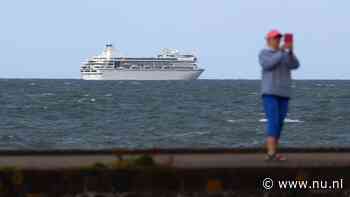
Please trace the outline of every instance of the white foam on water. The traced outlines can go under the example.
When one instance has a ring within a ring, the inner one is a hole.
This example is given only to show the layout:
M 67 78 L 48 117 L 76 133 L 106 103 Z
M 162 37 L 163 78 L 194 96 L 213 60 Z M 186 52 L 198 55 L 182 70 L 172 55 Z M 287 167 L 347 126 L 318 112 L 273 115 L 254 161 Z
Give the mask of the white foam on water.
M 52 96 L 56 94 L 51 93 L 43 93 L 40 95 L 45 96 Z
M 209 131 L 196 131 L 198 132 L 193 132 L 193 134 L 198 135 L 208 134 L 211 132 Z
M 79 103 L 83 103 L 86 99 L 84 98 L 80 98 L 80 100 L 79 98 L 77 102 Z
M 193 132 L 182 133 L 171 135 L 169 135 L 165 136 L 165 138 L 170 137 L 181 137 L 192 136 L 196 136 L 208 134 L 211 132 L 207 131 L 195 131 Z M 163 139 L 164 137 L 164 136 L 162 137 Z
M 242 119 L 235 119 L 237 120 L 233 119 L 227 119 L 229 120 L 225 120 L 230 123 L 244 122 L 246 120 Z
M 287 118 L 283 121 L 286 123 L 303 123 L 304 121 L 299 120 L 295 119 L 291 119 Z M 263 118 L 265 119 L 260 119 L 259 122 L 267 122 L 267 119 Z
M 321 87 L 335 87 L 335 84 L 322 84 L 318 83 L 317 85 L 316 83 L 316 86 Z
M 110 94 L 105 94 L 106 97 L 111 97 L 113 95 L 109 93 Z
M 97 100 L 95 98 L 91 98 L 90 100 L 91 102 L 95 102 Z
M 284 121 L 284 122 L 291 123 L 302 123 L 305 121 L 294 119 L 288 119 L 287 117 Z

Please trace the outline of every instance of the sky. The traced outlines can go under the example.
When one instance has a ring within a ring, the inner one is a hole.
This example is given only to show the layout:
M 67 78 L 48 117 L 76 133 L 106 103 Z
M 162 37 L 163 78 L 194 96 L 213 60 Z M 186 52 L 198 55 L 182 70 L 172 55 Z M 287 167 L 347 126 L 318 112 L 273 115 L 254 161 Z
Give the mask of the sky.
M 0 5 L 0 48 L 1 66 L 0 78 L 80 78 L 79 65 L 89 57 L 100 53 L 107 42 L 113 43 L 120 53 L 127 56 L 140 56 L 145 57 L 156 56 L 161 48 L 175 48 L 181 51 L 193 52 L 198 56 L 199 64 L 205 71 L 200 78 L 205 79 L 259 79 L 261 74 L 257 56 L 260 50 L 265 47 L 264 37 L 267 31 L 276 28 L 283 32 L 293 32 L 295 37 L 295 51 L 301 62 L 301 68 L 293 73 L 295 79 L 350 79 L 350 53 L 349 49 L 350 39 L 350 27 L 348 23 L 350 19 L 350 1 L 312 0 L 271 0 L 267 1 L 247 0 L 150 0 L 146 1 L 134 0 L 66 0 L 55 1 L 39 0 L 24 1 L 14 0 L 9 1 L 1 0 Z

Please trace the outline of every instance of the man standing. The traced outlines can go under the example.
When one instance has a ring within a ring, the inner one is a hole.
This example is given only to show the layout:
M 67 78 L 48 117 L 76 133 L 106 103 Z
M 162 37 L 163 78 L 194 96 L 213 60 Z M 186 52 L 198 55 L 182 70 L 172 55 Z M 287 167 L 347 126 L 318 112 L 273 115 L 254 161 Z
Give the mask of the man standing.
M 284 120 L 287 115 L 289 99 L 291 95 L 291 70 L 299 68 L 299 62 L 293 51 L 293 44 L 290 42 L 280 46 L 281 38 L 284 36 L 277 30 L 272 30 L 266 35 L 267 48 L 262 50 L 259 55 L 259 62 L 262 68 L 262 91 L 261 91 L 264 109 L 267 119 L 267 159 L 269 161 L 282 161 L 287 159 L 281 155 L 276 154 Z

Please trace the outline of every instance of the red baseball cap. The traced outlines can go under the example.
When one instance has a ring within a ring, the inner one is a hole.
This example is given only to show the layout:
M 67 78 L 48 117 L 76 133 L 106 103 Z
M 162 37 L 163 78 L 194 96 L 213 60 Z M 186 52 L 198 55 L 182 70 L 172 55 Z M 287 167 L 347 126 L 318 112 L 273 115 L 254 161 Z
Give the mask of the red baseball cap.
M 282 37 L 282 35 L 278 30 L 274 29 L 274 30 L 269 31 L 266 36 L 267 39 L 279 37 Z

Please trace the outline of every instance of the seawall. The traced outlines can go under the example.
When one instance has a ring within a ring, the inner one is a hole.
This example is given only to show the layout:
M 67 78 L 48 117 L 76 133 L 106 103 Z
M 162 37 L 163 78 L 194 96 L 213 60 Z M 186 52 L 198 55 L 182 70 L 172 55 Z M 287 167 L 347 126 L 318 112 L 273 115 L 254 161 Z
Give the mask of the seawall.
M 138 150 L 120 149 L 91 151 L 93 150 L 64 150 L 42 151 L 31 150 L 23 151 L 0 151 L 0 196 L 109 196 L 219 196 L 348 196 L 350 192 L 350 148 L 314 148 L 310 149 L 292 148 L 281 149 L 289 160 L 285 162 L 264 162 L 264 150 L 259 148 L 243 149 L 209 148 L 207 149 L 156 149 Z M 326 188 L 312 187 L 295 189 L 279 188 L 278 181 L 325 181 L 339 183 Z M 270 178 L 274 184 L 271 189 L 264 188 L 263 182 L 266 178 Z

